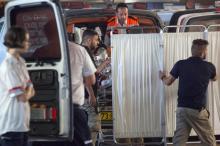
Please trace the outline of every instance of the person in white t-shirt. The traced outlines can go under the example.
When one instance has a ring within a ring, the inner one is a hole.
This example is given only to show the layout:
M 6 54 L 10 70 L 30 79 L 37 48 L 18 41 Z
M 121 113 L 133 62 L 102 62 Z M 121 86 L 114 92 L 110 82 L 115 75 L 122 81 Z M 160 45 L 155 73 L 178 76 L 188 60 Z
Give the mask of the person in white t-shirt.
M 84 83 L 86 86 L 90 86 L 94 84 L 95 84 L 96 78 L 95 80 L 95 75 L 96 69 L 90 57 L 85 48 L 81 46 L 71 42 L 69 42 L 70 63 L 71 67 L 71 72 L 72 92 L 72 98 L 74 110 L 73 114 L 74 118 L 74 146 L 92 146 L 92 141 L 89 127 L 88 126 L 88 119 L 86 111 L 82 109 L 82 105 L 84 104 L 85 99 L 84 90 L 85 88 Z
M 27 71 L 24 59 L 20 55 L 28 51 L 29 45 L 29 36 L 28 32 L 24 29 L 20 27 L 12 26 L 7 32 L 4 39 L 4 45 L 8 48 L 6 56 L 0 65 L 0 125 L 0 130 L 1 146 L 28 146 L 28 136 L 27 132 L 29 131 L 30 113 L 30 107 L 28 101 L 30 98 L 34 96 L 35 92 L 31 81 Z

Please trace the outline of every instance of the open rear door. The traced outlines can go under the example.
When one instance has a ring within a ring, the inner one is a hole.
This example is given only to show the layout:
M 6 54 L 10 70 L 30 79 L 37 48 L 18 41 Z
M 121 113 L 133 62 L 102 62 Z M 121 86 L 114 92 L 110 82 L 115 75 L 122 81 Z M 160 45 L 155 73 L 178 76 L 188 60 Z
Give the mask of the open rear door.
M 29 1 L 25 0 L 20 0 L 18 1 L 12 1 L 8 3 L 5 9 L 6 23 L 6 27 L 8 28 L 13 25 L 21 26 L 27 29 L 30 35 L 30 41 L 31 45 L 28 52 L 23 57 L 25 58 L 32 82 L 36 91 L 36 95 L 30 100 L 31 110 L 31 119 L 30 132 L 31 136 L 46 138 L 72 138 L 72 112 L 71 88 L 69 72 L 70 73 L 69 59 L 65 27 L 62 16 L 62 12 L 58 2 L 54 0 L 33 0 Z

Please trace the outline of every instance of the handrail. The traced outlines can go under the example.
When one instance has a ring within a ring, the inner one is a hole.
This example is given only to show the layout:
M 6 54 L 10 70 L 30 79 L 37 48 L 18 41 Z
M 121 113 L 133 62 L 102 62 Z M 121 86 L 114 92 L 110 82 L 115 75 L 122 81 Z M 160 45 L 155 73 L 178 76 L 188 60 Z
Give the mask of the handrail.
M 185 28 L 184 31 L 181 31 L 178 29 L 182 28 L 184 28 L 189 27 L 187 28 L 192 27 L 200 27 L 204 28 L 204 32 L 203 30 L 204 33 L 207 29 L 206 26 L 202 25 L 172 25 L 170 26 L 166 26 L 163 28 L 163 32 L 167 32 L 168 28 L 177 28 L 178 30 L 174 33 L 183 32 L 185 32 Z
M 129 27 L 111 27 L 111 31 L 114 32 L 114 30 L 121 30 L 119 29 L 124 30 L 122 29 L 131 30 L 138 30 L 141 32 L 133 33 L 128 33 L 131 34 L 136 34 L 145 33 L 144 30 L 147 29 L 154 29 L 157 31 L 154 33 L 160 33 L 160 32 L 162 29 L 158 26 L 133 26 Z
M 213 27 L 220 27 L 220 24 L 215 24 L 213 25 L 209 25 L 207 29 L 208 30 Z

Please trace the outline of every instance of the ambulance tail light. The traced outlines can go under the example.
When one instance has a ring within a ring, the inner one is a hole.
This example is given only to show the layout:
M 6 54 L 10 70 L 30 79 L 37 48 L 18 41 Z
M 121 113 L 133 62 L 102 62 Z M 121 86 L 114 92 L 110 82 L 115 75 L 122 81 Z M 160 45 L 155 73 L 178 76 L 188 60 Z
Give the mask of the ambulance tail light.
M 55 107 L 51 107 L 50 109 L 49 107 L 49 115 L 48 119 L 54 122 L 57 120 L 57 109 Z

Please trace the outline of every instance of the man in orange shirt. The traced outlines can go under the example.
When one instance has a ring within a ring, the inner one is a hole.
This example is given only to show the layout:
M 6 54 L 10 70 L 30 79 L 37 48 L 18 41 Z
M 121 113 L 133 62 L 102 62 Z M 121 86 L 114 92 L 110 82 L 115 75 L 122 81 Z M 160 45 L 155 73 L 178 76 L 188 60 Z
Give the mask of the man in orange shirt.
M 110 45 L 110 31 L 113 30 L 113 33 L 127 33 L 127 29 L 126 28 L 114 29 L 114 27 L 129 27 L 136 26 L 140 25 L 138 23 L 138 19 L 136 17 L 132 16 L 128 16 L 128 6 L 124 3 L 119 3 L 116 7 L 116 16 L 115 16 L 111 18 L 107 21 L 107 30 L 105 38 L 105 44 L 109 49 Z
M 108 29 L 110 27 L 124 27 L 139 26 L 138 21 L 136 17 L 128 16 L 128 6 L 124 3 L 119 3 L 116 7 L 116 16 L 115 16 L 111 18 L 107 21 L 107 25 Z

